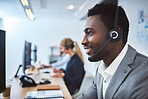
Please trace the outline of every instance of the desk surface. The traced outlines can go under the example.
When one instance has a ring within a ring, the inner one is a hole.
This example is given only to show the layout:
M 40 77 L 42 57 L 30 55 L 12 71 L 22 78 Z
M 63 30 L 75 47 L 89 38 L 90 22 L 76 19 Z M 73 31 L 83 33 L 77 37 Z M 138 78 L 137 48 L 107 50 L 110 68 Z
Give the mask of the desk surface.
M 62 78 L 58 78 L 50 77 L 50 75 L 48 74 L 43 73 L 41 74 L 42 73 L 38 74 L 29 75 L 29 77 L 33 78 L 36 82 L 37 83 L 41 81 L 43 79 L 49 79 L 52 83 L 50 84 L 55 84 L 60 85 L 60 89 L 62 90 L 64 97 L 64 99 L 72 99 L 72 98 L 64 82 Z M 24 99 L 24 96 L 25 98 L 27 92 L 30 91 L 36 91 L 37 89 L 37 87 L 28 87 L 22 88 L 19 84 L 19 79 L 15 78 L 13 81 L 11 89 L 11 96 L 7 98 L 3 98 L 1 93 L 0 98 L 1 99 Z

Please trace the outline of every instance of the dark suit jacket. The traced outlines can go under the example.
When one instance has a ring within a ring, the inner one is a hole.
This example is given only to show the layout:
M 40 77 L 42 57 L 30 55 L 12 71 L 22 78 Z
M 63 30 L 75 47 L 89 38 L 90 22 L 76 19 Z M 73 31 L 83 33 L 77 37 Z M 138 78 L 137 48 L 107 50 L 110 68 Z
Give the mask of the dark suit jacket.
M 128 46 L 128 50 L 125 56 L 121 62 L 115 73 L 112 78 L 109 85 L 108 86 L 107 91 L 106 89 L 105 99 L 148 99 L 148 57 L 145 56 L 139 53 L 134 49 L 130 46 Z M 102 84 L 103 78 L 97 71 L 96 74 L 95 80 L 93 83 L 93 84 L 89 90 L 84 93 L 79 97 L 76 99 L 103 99 L 102 92 Z
M 64 80 L 67 87 L 71 95 L 72 95 L 77 91 L 78 91 L 80 87 L 85 74 L 84 67 L 84 65 L 80 58 L 79 58 L 77 54 L 75 54 L 75 55 L 71 57 L 71 59 L 67 65 L 65 72 Z

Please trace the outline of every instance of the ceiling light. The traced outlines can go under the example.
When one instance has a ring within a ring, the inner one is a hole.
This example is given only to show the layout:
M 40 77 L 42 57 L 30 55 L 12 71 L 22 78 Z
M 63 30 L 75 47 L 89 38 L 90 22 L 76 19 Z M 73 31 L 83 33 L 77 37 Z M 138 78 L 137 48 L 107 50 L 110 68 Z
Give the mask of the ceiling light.
M 27 0 L 20 0 L 21 3 L 24 9 L 27 16 L 31 21 L 35 20 L 35 15 L 34 15 L 29 1 Z
M 25 11 L 27 15 L 30 20 L 34 20 L 35 18 L 34 14 L 32 13 L 31 9 L 25 9 Z
M 22 5 L 24 6 L 28 6 L 29 5 L 28 0 L 21 0 Z
M 68 8 L 69 9 L 71 10 L 74 9 L 74 5 L 69 5 Z

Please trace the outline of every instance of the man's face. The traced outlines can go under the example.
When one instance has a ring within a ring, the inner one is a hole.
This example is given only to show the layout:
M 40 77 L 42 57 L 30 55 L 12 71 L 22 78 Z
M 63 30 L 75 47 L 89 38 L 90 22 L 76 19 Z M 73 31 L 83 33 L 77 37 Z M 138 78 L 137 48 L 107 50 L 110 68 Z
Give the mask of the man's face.
M 85 31 L 84 29 L 85 34 L 83 38 L 82 42 L 81 42 L 84 47 L 85 51 L 86 49 L 86 54 L 88 54 L 89 58 L 88 57 L 89 61 L 98 61 L 104 59 L 102 58 L 108 57 L 105 55 L 108 55 L 108 50 L 109 50 L 107 46 L 106 45 L 104 49 L 97 54 L 95 56 L 95 54 L 104 44 L 108 39 L 108 31 L 106 27 L 105 27 L 103 23 L 100 19 L 100 16 L 98 15 L 94 15 L 96 16 L 92 16 L 88 17 L 85 27 Z

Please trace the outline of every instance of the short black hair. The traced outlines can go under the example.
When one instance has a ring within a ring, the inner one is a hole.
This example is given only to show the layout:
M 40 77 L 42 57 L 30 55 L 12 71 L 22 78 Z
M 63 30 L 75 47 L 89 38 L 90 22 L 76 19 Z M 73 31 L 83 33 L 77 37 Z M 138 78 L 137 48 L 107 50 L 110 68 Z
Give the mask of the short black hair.
M 109 31 L 114 28 L 114 24 L 115 18 L 116 13 L 117 5 L 113 4 L 109 3 L 111 4 L 106 4 L 102 3 L 100 4 L 96 4 L 93 8 L 89 9 L 88 14 L 87 12 L 87 17 L 96 15 L 100 15 L 100 18 L 102 22 L 103 22 L 105 26 L 108 30 Z M 118 6 L 118 25 L 116 26 L 119 26 L 123 28 L 122 39 L 123 37 L 123 43 L 125 44 L 127 42 L 129 27 L 129 22 L 124 10 L 121 6 Z

